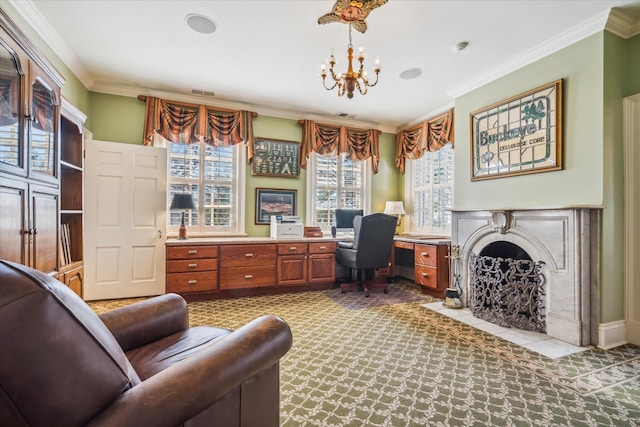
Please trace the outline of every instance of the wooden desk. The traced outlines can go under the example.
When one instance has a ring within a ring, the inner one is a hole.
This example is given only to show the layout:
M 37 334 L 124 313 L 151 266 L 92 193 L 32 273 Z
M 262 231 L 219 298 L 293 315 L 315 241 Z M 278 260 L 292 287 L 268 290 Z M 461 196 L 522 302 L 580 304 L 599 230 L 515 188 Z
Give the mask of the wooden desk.
M 308 290 L 331 289 L 335 282 L 335 251 L 338 238 L 314 238 L 282 239 L 241 237 L 239 238 L 194 238 L 187 240 L 169 239 L 166 243 L 166 291 L 178 293 L 191 301 L 196 300 L 267 294 Z
M 423 292 L 440 298 L 444 297 L 444 293 L 449 284 L 450 277 L 448 256 L 450 245 L 450 239 L 423 238 L 407 236 L 395 236 L 393 249 L 391 271 L 394 276 L 401 276 L 415 281 L 420 287 Z

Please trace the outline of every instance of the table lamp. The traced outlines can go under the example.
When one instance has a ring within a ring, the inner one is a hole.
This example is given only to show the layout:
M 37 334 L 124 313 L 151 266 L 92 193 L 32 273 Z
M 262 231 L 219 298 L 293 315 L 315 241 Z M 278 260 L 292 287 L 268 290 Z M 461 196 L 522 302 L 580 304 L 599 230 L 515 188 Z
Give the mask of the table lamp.
M 170 210 L 181 210 L 182 214 L 181 225 L 180 224 L 178 239 L 183 240 L 187 239 L 185 221 L 185 211 L 195 209 L 193 198 L 191 193 L 175 193 L 171 203 Z
M 403 201 L 386 201 L 384 213 L 390 215 L 397 215 L 398 219 L 396 230 L 396 234 L 398 234 L 398 228 L 400 227 L 402 218 L 401 219 L 401 215 L 407 214 L 406 213 L 403 206 Z

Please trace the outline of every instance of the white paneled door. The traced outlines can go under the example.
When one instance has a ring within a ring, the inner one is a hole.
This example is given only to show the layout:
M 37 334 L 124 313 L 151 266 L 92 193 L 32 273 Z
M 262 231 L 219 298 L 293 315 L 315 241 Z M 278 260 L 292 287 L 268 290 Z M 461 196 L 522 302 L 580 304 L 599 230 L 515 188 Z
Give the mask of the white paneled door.
M 625 184 L 625 268 L 626 340 L 636 345 L 640 345 L 640 249 L 638 245 L 640 241 L 640 224 L 637 220 L 640 216 L 640 93 L 624 99 L 624 134 Z
M 165 294 L 166 179 L 167 175 L 166 148 L 162 148 L 89 140 L 86 145 L 85 180 L 85 274 L 84 299 L 89 300 L 124 298 Z

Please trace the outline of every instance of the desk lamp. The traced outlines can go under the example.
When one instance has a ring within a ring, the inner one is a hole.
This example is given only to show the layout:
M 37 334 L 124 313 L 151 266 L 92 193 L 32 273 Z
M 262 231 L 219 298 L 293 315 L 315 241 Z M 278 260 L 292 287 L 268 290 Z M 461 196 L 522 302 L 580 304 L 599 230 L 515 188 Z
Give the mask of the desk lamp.
M 183 240 L 187 239 L 185 221 L 185 211 L 195 209 L 193 198 L 191 193 L 175 193 L 171 203 L 170 210 L 182 210 L 181 226 L 180 224 L 178 239 Z
M 404 209 L 402 201 L 386 201 L 384 213 L 390 215 L 397 215 L 398 219 L 396 230 L 396 234 L 398 234 L 398 230 L 401 224 L 401 219 L 402 221 L 401 215 L 405 215 L 406 213 Z

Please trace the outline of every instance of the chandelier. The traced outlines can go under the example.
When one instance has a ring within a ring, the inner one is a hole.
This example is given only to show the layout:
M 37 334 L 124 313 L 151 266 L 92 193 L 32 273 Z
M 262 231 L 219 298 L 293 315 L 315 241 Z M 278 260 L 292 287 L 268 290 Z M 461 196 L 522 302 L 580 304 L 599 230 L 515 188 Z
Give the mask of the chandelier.
M 333 86 L 327 86 L 326 78 L 328 74 L 324 63 L 321 67 L 321 75 L 325 89 L 330 90 L 337 88 L 338 92 L 338 96 L 342 96 L 346 93 L 349 99 L 353 98 L 354 91 L 356 87 L 363 96 L 367 93 L 369 87 L 373 87 L 377 84 L 380 70 L 381 70 L 378 59 L 376 59 L 373 69 L 375 73 L 375 82 L 370 82 L 364 68 L 365 54 L 362 47 L 360 47 L 358 57 L 359 67 L 359 71 L 354 71 L 352 63 L 353 61 L 353 51 L 351 31 L 353 23 L 349 22 L 348 65 L 347 73 L 335 74 L 334 68 L 336 61 L 335 57 L 332 53 L 328 62 L 330 66 L 329 73 L 333 82 Z

